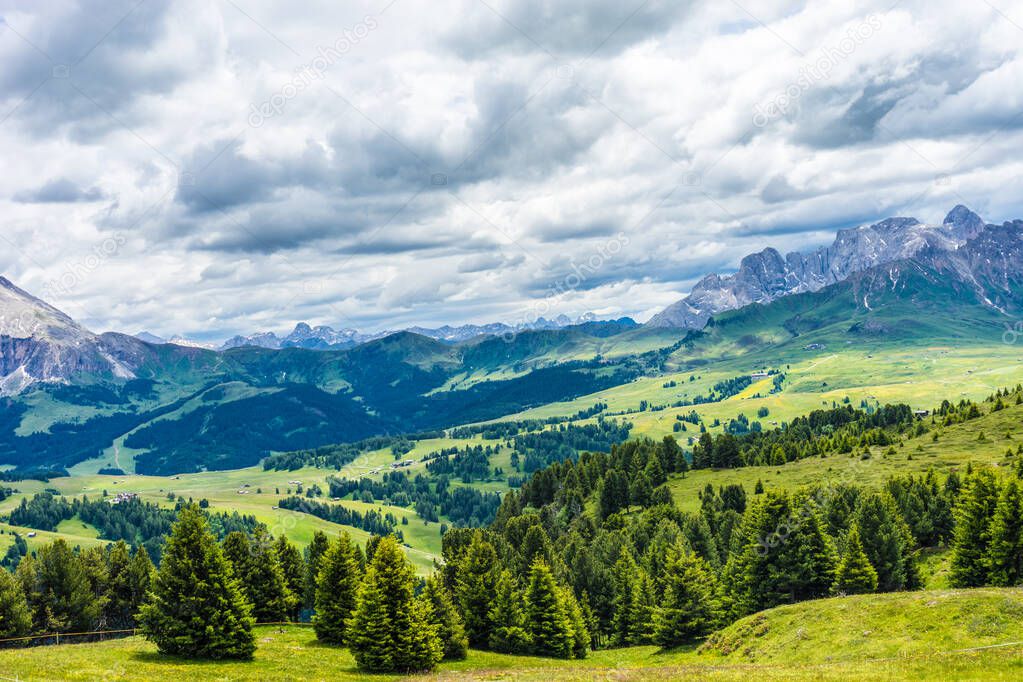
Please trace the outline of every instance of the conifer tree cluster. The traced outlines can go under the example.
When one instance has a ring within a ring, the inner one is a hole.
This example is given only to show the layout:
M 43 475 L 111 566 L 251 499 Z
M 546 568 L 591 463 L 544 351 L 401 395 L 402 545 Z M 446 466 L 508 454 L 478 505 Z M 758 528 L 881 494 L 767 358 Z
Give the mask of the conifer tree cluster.
M 20 559 L 14 576 L 4 571 L 0 585 L 0 636 L 14 637 L 31 633 L 79 632 L 112 629 L 130 629 L 136 625 L 136 614 L 149 588 L 154 567 L 144 547 L 140 546 L 133 556 L 124 541 L 82 551 L 72 547 L 62 538 Z
M 790 492 L 775 490 L 762 482 L 751 492 L 738 485 L 705 488 L 699 495 L 697 511 L 681 512 L 668 489 L 656 485 L 645 503 L 634 495 L 639 475 L 657 476 L 674 448 L 666 441 L 631 441 L 613 447 L 610 453 L 586 453 L 538 472 L 518 490 L 506 494 L 493 524 L 485 530 L 453 529 L 443 536 L 444 582 L 451 589 L 464 619 L 471 646 L 502 652 L 571 657 L 585 654 L 585 645 L 566 646 L 566 619 L 591 647 L 655 644 L 670 648 L 697 640 L 737 618 L 770 607 L 829 596 L 912 589 L 921 586 L 915 556 L 920 549 L 949 543 L 957 526 L 953 513 L 963 488 L 957 474 L 892 477 L 878 489 L 848 484 L 817 485 Z M 1018 488 L 1009 487 L 997 527 L 1004 529 L 1006 556 L 1014 556 L 1016 532 L 1011 511 L 1020 497 Z M 552 592 L 547 574 L 564 597 L 564 608 L 538 596 Z M 985 528 L 992 525 L 996 504 L 987 505 Z M 901 423 L 901 412 L 892 412 L 879 418 Z M 535 627 L 545 627 L 542 646 L 536 643 Z M 875 422 L 858 422 L 866 438 Z
M 1001 482 L 991 470 L 978 470 L 966 478 L 955 513 L 956 524 L 952 545 L 950 580 L 955 587 L 1002 586 L 1014 586 L 1023 584 L 1023 498 L 1020 481 L 1015 477 Z
M 232 564 L 214 538 L 197 506 L 191 505 L 182 509 L 165 546 L 159 570 L 153 580 L 150 600 L 142 606 L 139 617 L 143 634 L 158 646 L 159 652 L 193 658 L 222 659 L 228 658 L 243 659 L 250 658 L 254 652 L 252 605 L 246 597 L 245 590 L 235 575 Z

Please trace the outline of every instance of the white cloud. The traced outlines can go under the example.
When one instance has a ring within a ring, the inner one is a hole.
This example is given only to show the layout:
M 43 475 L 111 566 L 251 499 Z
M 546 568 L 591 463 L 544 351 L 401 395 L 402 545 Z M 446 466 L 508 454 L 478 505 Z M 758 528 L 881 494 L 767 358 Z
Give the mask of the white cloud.
M 823 242 L 834 229 L 898 213 L 936 221 L 953 203 L 968 203 L 993 222 L 1023 215 L 1019 161 L 1023 4 L 902 1 L 844 2 L 637 3 L 591 2 L 366 1 L 293 7 L 263 2 L 111 2 L 98 11 L 73 4 L 18 1 L 3 12 L 0 27 L 0 147 L 0 231 L 14 246 L 0 250 L 0 270 L 21 285 L 40 294 L 111 238 L 124 238 L 117 250 L 53 295 L 55 303 L 93 327 L 217 338 L 260 329 L 287 330 L 297 321 L 387 329 L 414 323 L 510 320 L 546 301 L 560 312 L 645 315 L 676 299 L 707 270 L 732 268 L 744 254 L 771 245 L 784 250 Z M 569 268 L 622 231 L 630 242 L 582 285 L 547 299 Z M 781 103 L 769 120 L 755 120 L 758 107 Z

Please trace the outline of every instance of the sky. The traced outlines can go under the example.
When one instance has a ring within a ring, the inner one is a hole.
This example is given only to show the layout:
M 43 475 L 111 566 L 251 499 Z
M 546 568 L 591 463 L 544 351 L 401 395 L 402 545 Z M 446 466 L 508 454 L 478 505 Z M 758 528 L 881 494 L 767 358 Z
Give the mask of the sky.
M 1023 216 L 1023 0 L 838 2 L 634 0 L 401 0 L 287 3 L 246 0 L 146 0 L 75 2 L 0 0 L 0 273 L 97 331 L 149 332 L 208 340 L 261 331 L 287 332 L 298 321 L 371 331 L 417 324 L 523 322 L 563 314 L 630 315 L 641 321 L 684 295 L 703 274 L 733 271 L 743 255 L 769 247 L 804 250 L 830 241 L 835 230 L 904 214 L 935 223 L 955 204 L 964 203 L 993 223 Z

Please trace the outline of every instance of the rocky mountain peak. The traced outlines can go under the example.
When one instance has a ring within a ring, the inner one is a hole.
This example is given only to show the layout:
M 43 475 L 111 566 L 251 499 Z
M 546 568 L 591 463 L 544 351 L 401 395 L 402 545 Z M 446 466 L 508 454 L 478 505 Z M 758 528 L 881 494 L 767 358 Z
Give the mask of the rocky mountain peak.
M 775 249 L 769 248 L 742 258 L 737 271 L 731 275 L 708 275 L 699 281 L 688 296 L 653 317 L 647 324 L 656 327 L 702 328 L 713 314 L 743 307 L 752 303 L 764 303 L 792 294 L 819 290 L 877 266 L 905 259 L 951 253 L 987 230 L 984 221 L 966 206 L 958 205 L 949 212 L 942 225 L 927 225 L 911 217 L 892 217 L 873 224 L 840 230 L 831 245 L 811 252 L 787 254 L 783 259 Z
M 966 240 L 976 237 L 986 227 L 985 223 L 981 217 L 964 205 L 960 204 L 952 209 L 946 216 L 943 221 L 944 225 L 949 227 L 955 236 L 961 239 Z

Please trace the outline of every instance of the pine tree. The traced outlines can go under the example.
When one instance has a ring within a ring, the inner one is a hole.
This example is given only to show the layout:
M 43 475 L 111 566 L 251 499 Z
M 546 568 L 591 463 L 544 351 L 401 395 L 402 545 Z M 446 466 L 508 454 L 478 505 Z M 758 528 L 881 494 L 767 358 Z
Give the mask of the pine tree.
M 307 609 L 314 609 L 317 585 L 322 559 L 330 544 L 327 535 L 322 531 L 316 531 L 310 543 L 305 550 L 305 571 L 303 599 L 303 606 Z
M 85 573 L 94 599 L 99 609 L 90 629 L 102 630 L 110 627 L 106 621 L 106 611 L 108 603 L 109 583 L 109 572 L 106 551 L 103 547 L 95 546 L 84 551 L 78 550 L 77 559 Z
M 638 572 L 638 579 L 631 585 L 634 593 L 631 601 L 630 624 L 630 645 L 645 645 L 654 642 L 654 624 L 653 615 L 656 604 L 656 590 L 653 580 L 647 572 L 640 568 Z
M 628 549 L 623 549 L 622 554 L 613 566 L 612 573 L 613 591 L 612 602 L 612 615 L 610 631 L 611 642 L 612 646 L 627 646 L 632 640 L 632 633 L 633 627 L 631 619 L 634 612 L 633 603 L 635 592 L 633 585 L 638 579 L 638 568 L 634 559 Z
M 291 596 L 292 607 L 288 614 L 289 620 L 297 620 L 304 596 L 304 589 L 305 567 L 301 553 L 283 534 L 274 541 L 274 550 L 283 573 L 286 586 Z
M 666 570 L 666 586 L 659 606 L 654 610 L 655 642 L 663 647 L 674 647 L 710 633 L 719 621 L 721 616 L 718 600 L 716 580 L 710 566 L 703 560 L 681 545 L 669 552 Z
M 586 657 L 591 644 L 591 638 L 588 621 L 584 610 L 570 587 L 562 586 L 562 599 L 566 607 L 572 628 L 572 658 L 582 659 Z
M 531 652 L 536 655 L 560 658 L 571 658 L 574 650 L 574 634 L 571 619 L 563 599 L 562 594 L 547 564 L 541 560 L 536 560 L 531 567 L 525 597 L 526 630 L 531 641 Z
M 988 583 L 988 551 L 992 521 L 998 499 L 998 490 L 994 475 L 989 471 L 982 469 L 969 477 L 961 494 L 955 510 L 956 521 L 952 544 L 952 554 L 950 570 L 950 581 L 954 587 L 979 587 Z
M 108 601 L 106 612 L 108 626 L 117 629 L 127 629 L 135 626 L 137 613 L 144 600 L 151 583 L 152 575 L 155 570 L 143 545 L 140 545 L 134 557 L 130 556 L 127 545 L 123 541 L 119 541 L 110 549 L 108 561 L 109 567 L 109 578 Z
M 653 628 L 651 614 L 654 599 L 652 582 L 645 572 L 636 563 L 630 551 L 624 549 L 612 572 L 613 586 L 611 636 L 613 644 L 617 646 L 637 645 L 652 642 Z
M 508 570 L 503 570 L 498 578 L 492 607 L 489 613 L 490 620 L 494 626 L 490 636 L 489 645 L 492 650 L 502 653 L 521 654 L 529 650 L 530 640 L 525 628 L 525 617 L 522 610 L 522 596 L 518 589 L 513 576 Z
M 316 596 L 316 612 L 313 618 L 314 627 L 318 641 L 336 644 L 345 644 L 347 623 L 354 611 L 361 573 L 360 567 L 351 538 L 347 532 L 343 532 L 329 547 L 321 559 Z
M 248 569 L 248 563 L 251 557 L 251 550 L 249 538 L 246 534 L 240 531 L 233 531 L 224 538 L 222 545 L 222 551 L 225 559 L 229 561 L 234 575 L 243 581 Z
M 528 572 L 529 568 L 538 557 L 546 562 L 550 562 L 551 552 L 550 541 L 546 533 L 541 525 L 536 524 L 529 527 L 525 535 L 521 544 L 520 553 L 522 557 L 522 574 Z
M 912 535 L 889 492 L 869 493 L 862 498 L 854 518 L 866 556 L 877 573 L 879 591 L 884 592 L 912 588 L 916 580 L 915 568 L 912 557 Z
M 163 551 L 160 568 L 153 580 L 150 601 L 141 607 L 139 619 L 143 633 L 163 653 L 203 659 L 250 658 L 255 650 L 252 627 L 251 607 L 198 507 L 192 503 L 181 509 Z
M 466 658 L 468 650 L 468 641 L 462 620 L 447 589 L 437 575 L 427 578 L 422 596 L 430 608 L 430 623 L 435 626 L 443 647 L 443 660 L 461 660 Z
M 797 511 L 797 521 L 792 544 L 795 572 L 792 582 L 791 601 L 800 601 L 827 596 L 834 582 L 837 561 L 836 552 L 831 539 L 827 534 L 824 523 L 812 500 L 805 500 Z
M 34 565 L 34 579 L 32 604 L 35 608 L 34 618 L 37 629 L 49 632 L 89 631 L 95 627 L 105 605 L 105 598 L 98 598 L 93 590 L 86 567 L 62 538 L 40 549 Z
M 0 569 L 0 638 L 8 638 L 17 637 L 27 634 L 31 628 L 32 622 L 24 592 L 15 577 L 4 569 Z
M 848 533 L 845 551 L 837 567 L 833 592 L 837 594 L 860 594 L 873 592 L 877 589 L 878 581 L 877 572 L 873 567 L 864 551 L 858 528 L 854 523 Z
M 630 486 L 627 477 L 619 469 L 611 469 L 606 475 L 599 488 L 599 507 L 602 520 L 628 507 L 630 500 Z
M 271 536 L 264 526 L 256 526 L 250 545 L 250 556 L 244 567 L 244 572 L 240 577 L 250 602 L 253 606 L 252 614 L 257 622 L 278 622 L 286 620 L 294 610 L 298 599 L 289 589 Z
M 989 581 L 991 585 L 1005 587 L 1019 585 L 1023 577 L 1023 533 L 1021 533 L 1023 506 L 1020 489 L 1016 480 L 1010 479 L 1003 488 L 996 506 L 989 533 L 990 539 L 988 554 Z
M 455 595 L 461 609 L 470 645 L 477 648 L 484 648 L 488 646 L 493 627 L 489 615 L 491 600 L 493 599 L 498 573 L 498 559 L 493 545 L 486 540 L 482 531 L 475 531 L 468 547 L 455 568 Z
M 21 559 L 15 571 L 15 578 L 25 596 L 29 611 L 29 615 L 33 622 L 33 627 L 40 627 L 36 617 L 39 611 L 39 596 L 36 590 L 37 572 L 37 560 L 32 554 L 28 554 Z
M 443 646 L 435 626 L 430 623 L 430 607 L 425 600 L 415 597 L 414 592 L 416 581 L 415 572 L 392 535 L 381 539 L 377 545 L 358 594 L 357 605 L 346 634 L 347 642 L 360 670 L 372 672 L 401 672 L 405 673 L 432 670 L 443 657 Z

